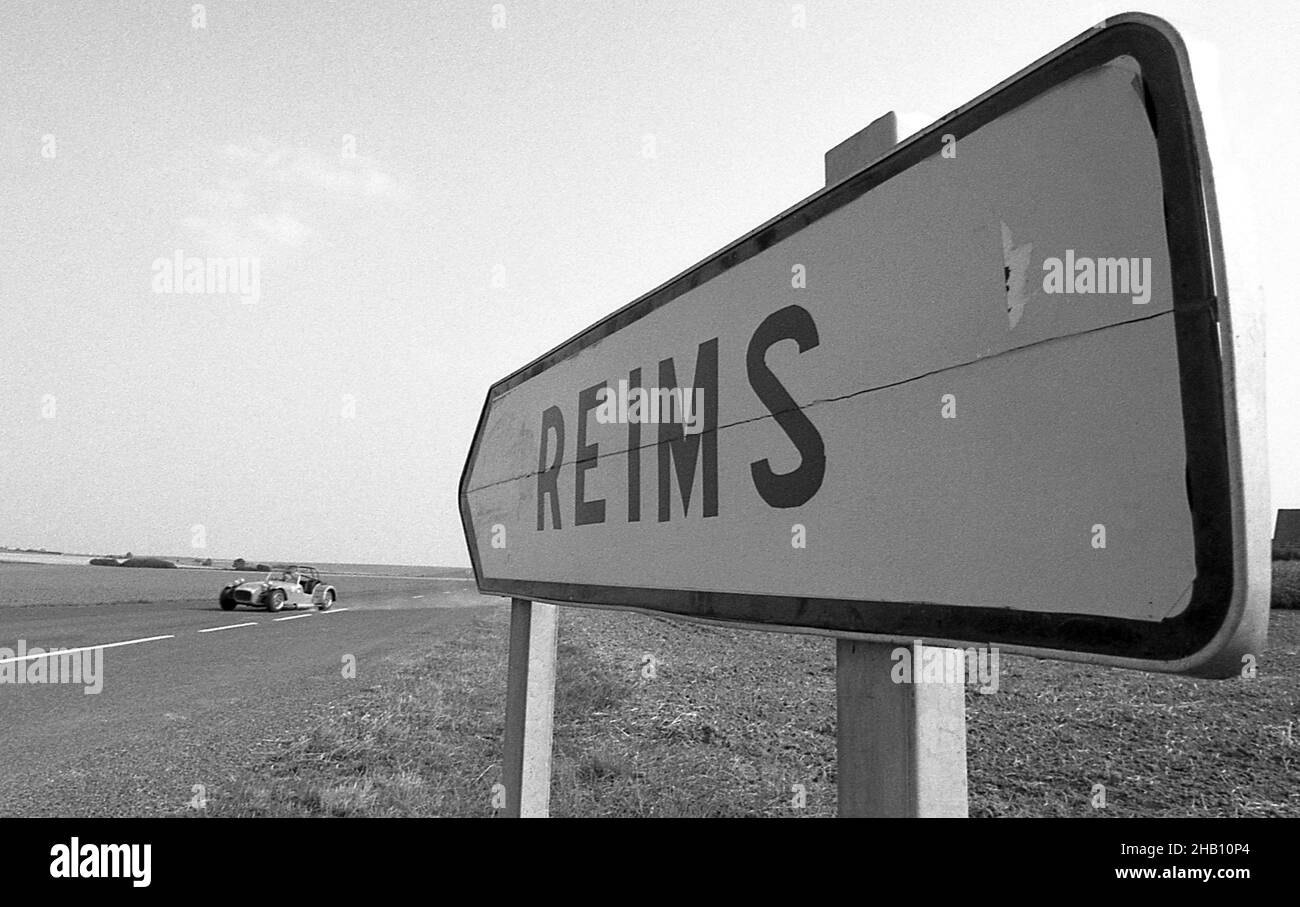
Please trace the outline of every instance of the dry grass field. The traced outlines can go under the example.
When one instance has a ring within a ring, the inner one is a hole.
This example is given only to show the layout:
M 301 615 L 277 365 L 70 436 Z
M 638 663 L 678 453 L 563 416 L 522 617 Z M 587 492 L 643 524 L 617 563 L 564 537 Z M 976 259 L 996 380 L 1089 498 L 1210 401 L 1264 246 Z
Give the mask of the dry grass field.
M 834 648 L 826 639 L 719 629 L 630 614 L 564 609 L 561 620 L 552 813 L 561 816 L 831 816 L 835 810 Z M 973 816 L 1171 817 L 1176 816 L 1300 816 L 1300 612 L 1273 610 L 1269 646 L 1253 679 L 1203 681 L 1003 655 L 999 690 L 989 696 L 967 689 L 970 802 Z M 248 767 L 211 795 L 209 815 L 491 816 L 500 769 L 508 610 L 504 605 L 415 661 L 395 668 L 325 714 L 311 733 L 281 740 L 277 755 Z M 1296 573 L 1282 572 L 1284 595 L 1294 596 Z M 654 677 L 646 676 L 647 655 L 654 658 Z M 1104 787 L 1105 806 L 1093 806 Z

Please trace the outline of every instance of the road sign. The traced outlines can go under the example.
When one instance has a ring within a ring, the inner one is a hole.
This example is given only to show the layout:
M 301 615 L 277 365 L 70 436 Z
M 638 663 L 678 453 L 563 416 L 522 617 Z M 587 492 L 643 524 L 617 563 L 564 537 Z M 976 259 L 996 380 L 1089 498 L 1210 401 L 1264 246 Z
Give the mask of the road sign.
M 1276 526 L 1273 537 L 1273 544 L 1278 547 L 1300 547 L 1300 510 L 1292 509 L 1282 509 L 1277 511 Z
M 900 145 L 868 167 L 805 200 L 491 387 L 459 486 L 461 513 L 479 587 L 484 592 L 542 601 L 644 610 L 760 627 L 885 641 L 996 645 L 1015 651 L 1159 670 L 1226 675 L 1262 646 L 1267 603 L 1265 488 L 1241 454 L 1259 441 L 1237 411 L 1256 412 L 1260 387 L 1236 382 L 1236 360 L 1261 354 L 1234 335 L 1208 153 L 1182 42 L 1166 22 L 1132 14 L 1081 36 Z

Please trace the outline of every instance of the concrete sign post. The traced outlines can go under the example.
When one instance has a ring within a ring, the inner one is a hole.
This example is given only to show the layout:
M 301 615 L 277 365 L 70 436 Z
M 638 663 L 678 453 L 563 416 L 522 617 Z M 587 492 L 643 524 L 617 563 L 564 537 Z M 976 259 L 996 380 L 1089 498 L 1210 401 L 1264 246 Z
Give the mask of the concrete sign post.
M 546 817 L 549 813 L 557 635 L 557 607 L 515 598 L 512 602 L 509 643 L 505 734 L 503 756 L 504 812 L 507 817 L 520 818 Z
M 951 650 L 941 653 L 959 667 L 955 679 L 933 683 L 895 683 L 892 679 L 897 661 L 893 644 L 840 638 L 836 642 L 837 780 L 839 817 L 967 817 L 968 811 L 963 650 Z M 896 116 L 890 112 L 825 154 L 826 185 L 843 181 L 889 151 L 897 142 Z M 915 643 L 909 650 L 910 657 L 922 662 L 930 648 Z
M 530 601 L 637 610 L 746 627 L 812 633 L 894 646 L 992 647 L 1039 656 L 1211 677 L 1233 676 L 1263 645 L 1268 603 L 1268 501 L 1263 468 L 1262 342 L 1248 316 L 1233 322 L 1233 305 L 1249 292 L 1220 221 L 1207 143 L 1181 38 L 1162 20 L 1133 13 L 1085 34 L 495 384 L 489 392 L 460 484 L 461 515 L 480 591 Z

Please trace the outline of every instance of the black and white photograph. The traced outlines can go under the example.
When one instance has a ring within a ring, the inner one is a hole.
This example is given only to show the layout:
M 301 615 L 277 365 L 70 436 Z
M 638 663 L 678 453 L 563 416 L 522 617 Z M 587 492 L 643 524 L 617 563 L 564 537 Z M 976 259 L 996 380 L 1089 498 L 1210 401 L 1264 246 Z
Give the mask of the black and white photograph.
M 1292 270 L 1300 237 L 1300 7 L 1291 0 L 1148 0 L 1136 8 L 1072 0 L 5 0 L 0 12 L 0 819 L 15 891 L 190 891 L 222 859 L 256 861 L 269 885 L 301 886 L 302 858 L 374 866 L 426 827 L 391 821 L 323 826 L 310 819 L 667 818 L 1039 819 L 1032 823 L 876 825 L 878 866 L 928 876 L 940 849 L 966 868 L 1110 890 L 1249 892 L 1249 881 L 1283 884 L 1284 824 L 1300 817 L 1300 323 Z M 509 822 L 464 837 L 531 852 L 552 837 Z M 419 859 L 381 870 L 394 885 L 423 877 Z

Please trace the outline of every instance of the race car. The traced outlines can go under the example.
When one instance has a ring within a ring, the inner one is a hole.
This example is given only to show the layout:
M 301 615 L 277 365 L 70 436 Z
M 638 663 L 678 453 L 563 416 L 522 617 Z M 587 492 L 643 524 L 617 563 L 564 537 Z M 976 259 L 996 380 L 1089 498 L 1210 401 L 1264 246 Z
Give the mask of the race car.
M 317 570 L 312 567 L 293 566 L 271 571 L 263 581 L 244 581 L 239 579 L 227 584 L 221 591 L 219 597 L 220 607 L 224 610 L 233 610 L 240 605 L 265 608 L 272 612 L 279 612 L 287 606 L 294 608 L 313 607 L 323 611 L 332 607 L 337 597 L 335 588 L 321 580 Z

